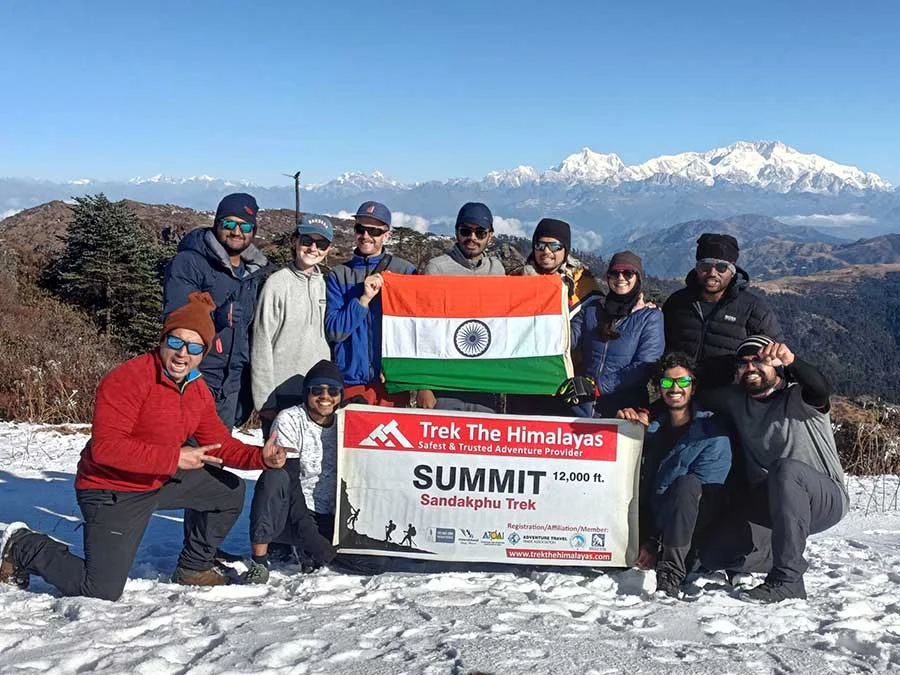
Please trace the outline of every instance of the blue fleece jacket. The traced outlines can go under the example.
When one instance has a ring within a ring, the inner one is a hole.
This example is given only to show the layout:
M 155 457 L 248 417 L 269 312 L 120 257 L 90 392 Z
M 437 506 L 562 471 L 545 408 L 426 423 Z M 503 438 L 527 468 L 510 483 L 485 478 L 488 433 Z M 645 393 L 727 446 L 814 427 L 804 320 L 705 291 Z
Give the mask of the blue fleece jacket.
M 356 385 L 374 382 L 381 372 L 381 325 L 382 311 L 380 294 L 374 298 L 367 307 L 360 302 L 363 292 L 363 280 L 374 272 L 387 254 L 383 253 L 375 256 L 364 257 L 356 254 L 348 261 L 334 268 L 326 277 L 326 300 L 325 335 L 332 347 L 333 360 L 341 370 L 346 385 Z M 417 269 L 411 263 L 401 258 L 391 256 L 388 263 L 380 271 L 387 271 L 403 274 L 415 274 Z

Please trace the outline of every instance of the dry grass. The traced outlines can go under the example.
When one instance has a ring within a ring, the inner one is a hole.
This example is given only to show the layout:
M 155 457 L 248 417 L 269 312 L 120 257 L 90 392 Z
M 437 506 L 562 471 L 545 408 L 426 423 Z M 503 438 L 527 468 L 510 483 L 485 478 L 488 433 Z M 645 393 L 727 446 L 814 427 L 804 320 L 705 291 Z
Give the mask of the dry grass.
M 846 473 L 853 475 L 900 475 L 900 406 L 866 398 L 851 400 L 835 398 L 832 404 L 832 417 L 835 436 L 840 457 Z

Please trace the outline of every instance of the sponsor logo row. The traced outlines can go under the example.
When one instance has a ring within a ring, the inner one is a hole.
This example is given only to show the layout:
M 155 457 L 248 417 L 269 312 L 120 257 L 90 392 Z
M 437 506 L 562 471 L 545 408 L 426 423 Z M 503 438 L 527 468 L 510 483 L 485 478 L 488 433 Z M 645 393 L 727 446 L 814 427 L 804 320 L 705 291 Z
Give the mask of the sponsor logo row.
M 435 527 L 429 529 L 428 536 L 429 540 L 435 543 L 442 544 L 480 545 L 517 547 L 530 547 L 539 546 L 556 547 L 567 544 L 573 549 L 581 549 L 602 550 L 606 548 L 606 533 L 593 532 L 589 533 L 559 534 L 521 534 L 514 530 L 507 535 L 504 531 L 496 530 L 473 531 L 465 528 L 455 528 Z

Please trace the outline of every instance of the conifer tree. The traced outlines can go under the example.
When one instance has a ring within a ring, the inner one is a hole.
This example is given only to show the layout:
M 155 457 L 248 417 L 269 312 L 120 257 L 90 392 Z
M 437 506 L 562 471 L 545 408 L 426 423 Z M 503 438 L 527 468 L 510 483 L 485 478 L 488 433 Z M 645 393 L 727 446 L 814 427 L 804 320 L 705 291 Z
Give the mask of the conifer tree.
M 159 273 L 163 251 L 153 237 L 141 228 L 133 211 L 122 202 L 112 203 L 102 193 L 95 196 L 77 197 L 65 238 L 66 251 L 50 272 L 48 280 L 52 289 L 61 299 L 84 308 L 91 314 L 100 332 L 113 338 L 130 353 L 135 354 L 150 348 L 157 342 L 162 303 Z

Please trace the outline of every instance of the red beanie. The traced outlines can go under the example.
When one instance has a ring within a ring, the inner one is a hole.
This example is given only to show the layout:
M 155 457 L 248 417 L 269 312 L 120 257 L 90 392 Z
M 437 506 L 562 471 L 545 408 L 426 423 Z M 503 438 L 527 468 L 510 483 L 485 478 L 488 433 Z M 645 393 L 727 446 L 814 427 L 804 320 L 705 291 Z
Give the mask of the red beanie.
M 215 336 L 215 328 L 210 315 L 216 309 L 216 305 L 209 293 L 205 292 L 193 292 L 189 294 L 187 304 L 171 312 L 166 318 L 163 325 L 161 336 L 164 337 L 175 329 L 189 329 L 199 334 L 208 352 Z

